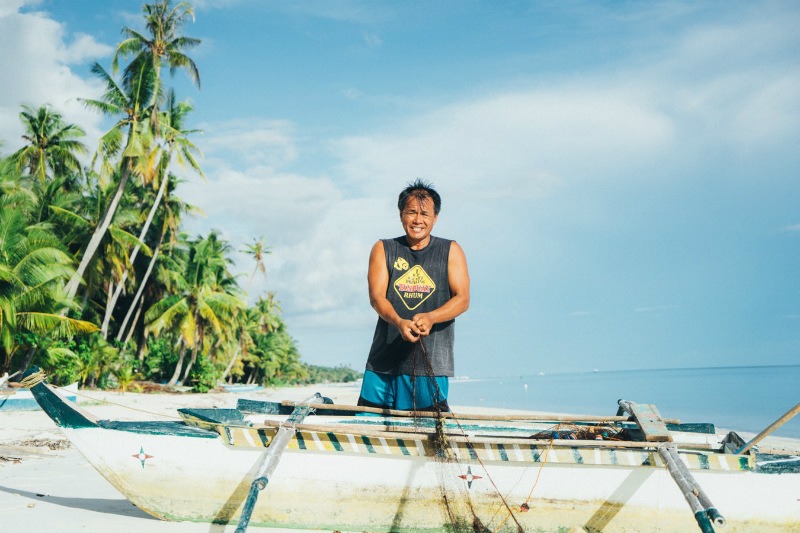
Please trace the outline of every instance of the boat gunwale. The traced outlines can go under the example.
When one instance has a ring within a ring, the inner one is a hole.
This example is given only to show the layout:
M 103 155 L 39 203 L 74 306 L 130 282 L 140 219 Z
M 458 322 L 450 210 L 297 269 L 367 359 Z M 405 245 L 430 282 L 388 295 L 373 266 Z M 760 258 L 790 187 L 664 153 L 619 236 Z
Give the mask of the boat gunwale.
M 508 436 L 462 435 L 447 433 L 447 438 L 454 442 L 472 444 L 518 444 L 562 447 L 640 449 L 657 449 L 661 443 L 641 441 L 557 439 L 533 439 L 528 437 Z M 302 423 L 296 426 L 297 431 L 302 431 L 343 435 L 364 436 L 375 438 L 418 440 L 426 441 L 436 439 L 436 432 L 425 428 L 409 431 L 405 428 L 396 428 L 385 425 L 383 430 L 375 426 L 352 424 L 322 425 Z M 191 409 L 183 409 L 179 411 L 187 424 L 201 427 L 214 426 L 219 430 L 225 427 L 258 431 L 262 430 L 277 431 L 282 425 L 281 421 L 266 420 L 261 423 L 232 423 L 227 421 L 215 420 L 206 415 L 193 420 L 194 416 Z M 702 452 L 723 453 L 709 443 L 680 443 L 680 450 L 696 450 Z
M 445 435 L 448 440 L 461 443 L 484 444 L 501 444 L 505 443 L 516 444 L 550 445 L 561 447 L 608 447 L 657 449 L 661 443 L 630 441 L 604 440 L 552 439 L 535 439 L 522 437 L 504 436 L 493 437 L 487 436 L 458 435 L 449 433 Z M 378 438 L 398 438 L 432 440 L 437 436 L 435 431 L 402 432 L 393 430 L 383 431 L 364 426 L 347 426 L 343 424 L 335 427 L 311 424 L 297 424 L 297 431 L 303 431 L 349 435 L 361 435 Z M 281 423 L 268 421 L 263 424 L 256 424 L 242 428 L 253 429 L 278 428 Z M 711 445 L 698 443 L 687 446 L 682 446 L 682 450 L 690 447 L 700 450 L 715 451 Z
M 629 416 L 611 415 L 607 416 L 595 415 L 584 415 L 541 413 L 488 414 L 476 413 L 459 413 L 451 411 L 444 411 L 440 413 L 432 411 L 407 411 L 340 404 L 330 404 L 316 403 L 310 405 L 313 409 L 324 411 L 358 412 L 409 418 L 441 418 L 462 420 L 495 421 L 567 422 L 634 422 L 633 418 Z M 297 403 L 290 401 L 276 402 L 252 400 L 245 400 L 251 404 L 276 405 L 280 407 L 292 407 Z M 662 422 L 670 424 L 681 424 L 680 420 L 672 418 L 663 418 Z M 261 414 L 257 411 L 252 411 L 253 414 Z M 321 416 L 336 416 L 327 414 Z

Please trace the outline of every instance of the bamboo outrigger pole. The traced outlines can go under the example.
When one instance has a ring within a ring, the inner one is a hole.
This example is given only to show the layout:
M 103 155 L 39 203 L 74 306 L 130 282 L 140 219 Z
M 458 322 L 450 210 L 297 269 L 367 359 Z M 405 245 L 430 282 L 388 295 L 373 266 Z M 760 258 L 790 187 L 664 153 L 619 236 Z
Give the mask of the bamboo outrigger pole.
M 280 428 L 262 457 L 261 462 L 251 486 L 236 529 L 234 533 L 245 533 L 253 510 L 260 491 L 266 487 L 272 474 L 278 463 L 282 453 L 295 434 L 297 424 L 301 423 L 313 408 L 312 403 L 316 401 L 322 403 L 322 397 L 320 393 L 316 393 L 315 395 L 296 405 L 291 416 Z
M 795 407 L 790 410 L 757 435 L 746 444 L 738 450 L 737 449 L 736 454 L 744 454 L 764 438 L 795 416 L 800 412 L 800 402 Z
M 713 506 L 677 454 L 676 447 L 673 443 L 658 447 L 658 452 L 664 461 L 670 474 L 680 489 L 692 511 L 700 529 L 704 533 L 715 533 L 711 520 L 720 525 L 724 525 L 724 519 Z
M 647 441 L 667 441 L 658 446 L 658 452 L 664 461 L 669 473 L 680 489 L 691 509 L 699 527 L 703 533 L 714 533 L 713 525 L 724 526 L 725 520 L 679 456 L 677 450 L 677 445 L 673 443 L 665 424 L 654 405 L 640 405 L 630 401 L 618 400 L 620 409 L 629 413 L 640 427 Z

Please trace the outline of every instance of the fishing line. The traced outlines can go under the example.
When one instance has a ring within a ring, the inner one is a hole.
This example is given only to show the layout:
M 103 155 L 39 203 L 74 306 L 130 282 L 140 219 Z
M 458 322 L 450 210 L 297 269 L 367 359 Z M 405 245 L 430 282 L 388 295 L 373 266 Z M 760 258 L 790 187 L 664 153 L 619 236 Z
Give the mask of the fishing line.
M 169 415 L 147 410 L 137 408 L 103 399 L 97 398 L 75 390 L 70 390 L 69 393 L 92 401 L 115 406 L 129 410 L 162 417 L 174 420 L 181 420 L 181 418 L 173 415 Z M 47 375 L 42 371 L 38 371 L 28 376 L 18 383 L 20 387 L 29 389 L 37 385 L 46 381 Z M 46 384 L 53 389 L 60 389 L 65 388 L 54 385 Z

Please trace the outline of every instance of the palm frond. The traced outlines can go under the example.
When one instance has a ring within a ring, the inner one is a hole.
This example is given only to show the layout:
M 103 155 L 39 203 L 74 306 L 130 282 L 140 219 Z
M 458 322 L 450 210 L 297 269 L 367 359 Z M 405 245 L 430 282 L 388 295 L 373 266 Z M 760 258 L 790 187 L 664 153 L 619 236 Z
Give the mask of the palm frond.
M 99 330 L 99 327 L 90 322 L 62 316 L 60 314 L 33 312 L 18 312 L 17 317 L 20 325 L 31 331 L 63 337 L 73 336 L 79 333 L 91 333 Z

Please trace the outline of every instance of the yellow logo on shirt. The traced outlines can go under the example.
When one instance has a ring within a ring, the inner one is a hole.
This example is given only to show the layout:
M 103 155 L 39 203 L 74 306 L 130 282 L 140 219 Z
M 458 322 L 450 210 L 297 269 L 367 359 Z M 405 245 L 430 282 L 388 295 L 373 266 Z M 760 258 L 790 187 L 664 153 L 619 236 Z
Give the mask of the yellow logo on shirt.
M 420 265 L 416 265 L 407 272 L 397 279 L 394 283 L 394 289 L 405 305 L 409 310 L 413 310 L 418 307 L 434 293 L 436 289 L 436 285 L 430 277 Z M 397 267 L 397 261 L 394 266 Z M 406 261 L 406 269 L 408 265 Z
M 395 262 L 393 266 L 394 266 L 395 270 L 404 271 L 409 269 L 409 263 L 404 258 L 400 257 Z

